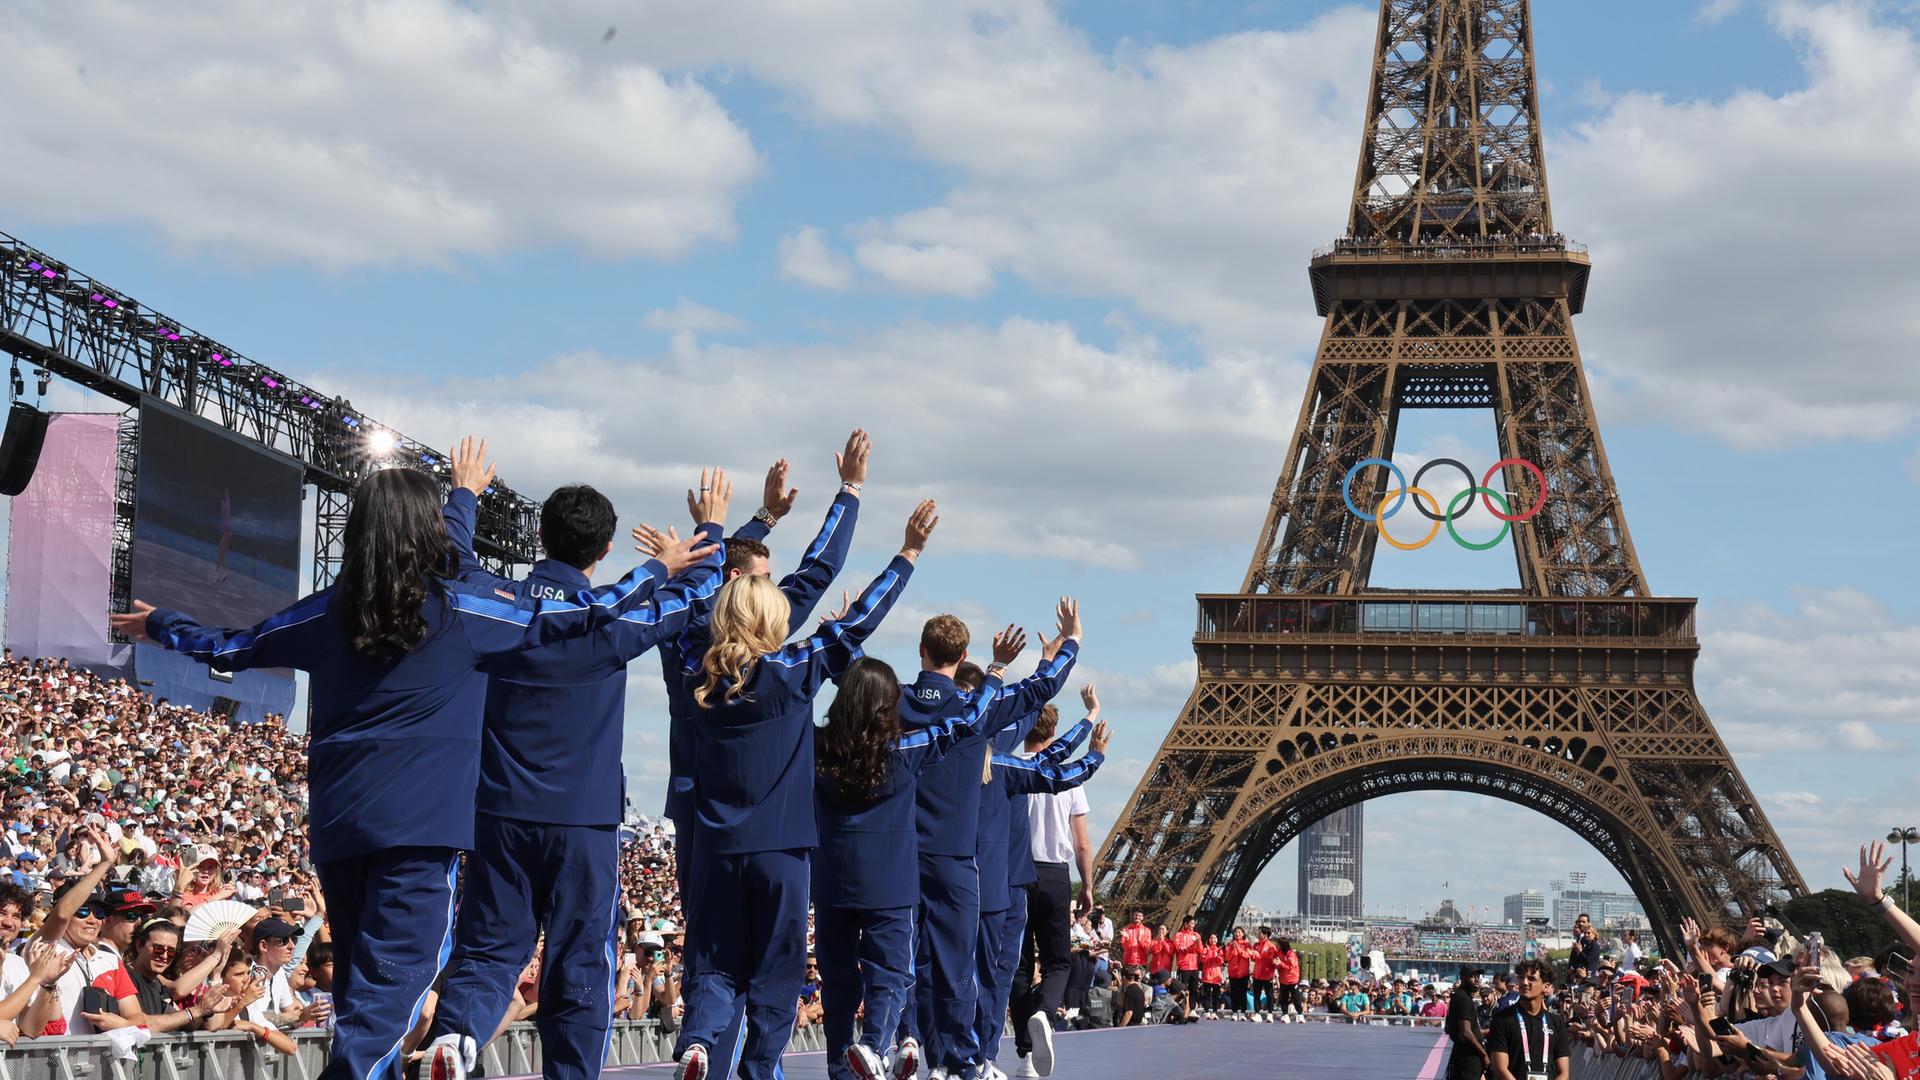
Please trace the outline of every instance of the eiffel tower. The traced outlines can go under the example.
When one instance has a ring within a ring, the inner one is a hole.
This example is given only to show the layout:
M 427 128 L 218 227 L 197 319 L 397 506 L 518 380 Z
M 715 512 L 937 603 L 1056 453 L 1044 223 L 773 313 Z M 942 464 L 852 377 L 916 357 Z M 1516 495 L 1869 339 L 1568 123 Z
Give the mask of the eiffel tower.
M 1528 0 L 1382 0 L 1362 146 L 1346 234 L 1309 263 L 1313 298 L 1325 325 L 1288 456 L 1240 591 L 1198 597 L 1196 687 L 1099 854 L 1096 887 L 1113 910 L 1140 909 L 1163 921 L 1193 913 L 1206 929 L 1225 931 L 1266 863 L 1316 819 L 1369 798 L 1415 790 L 1469 790 L 1532 807 L 1571 828 L 1609 860 L 1643 903 L 1656 934 L 1672 949 L 1683 915 L 1718 924 L 1806 889 L 1696 696 L 1694 601 L 1649 593 L 1602 443 L 1571 322 L 1584 306 L 1591 261 L 1554 229 L 1542 145 Z M 1382 514 L 1390 542 L 1403 545 L 1440 526 L 1448 507 L 1401 490 L 1422 481 L 1387 470 L 1402 409 L 1491 409 L 1502 462 L 1454 505 L 1506 503 L 1520 584 L 1518 590 L 1386 592 L 1368 587 Z M 1497 844 L 1498 837 L 1466 834 L 1460 845 Z

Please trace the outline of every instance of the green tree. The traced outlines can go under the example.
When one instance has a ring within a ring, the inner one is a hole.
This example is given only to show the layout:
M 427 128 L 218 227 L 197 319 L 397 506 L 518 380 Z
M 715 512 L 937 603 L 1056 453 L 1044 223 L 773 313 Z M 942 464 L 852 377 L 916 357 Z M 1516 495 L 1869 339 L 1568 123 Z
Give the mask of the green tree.
M 1843 959 L 1875 954 L 1894 939 L 1894 935 L 1881 916 L 1851 890 L 1827 889 L 1791 900 L 1784 906 L 1785 918 L 1803 934 L 1821 932 L 1827 948 Z M 1898 899 L 1897 882 L 1887 891 Z

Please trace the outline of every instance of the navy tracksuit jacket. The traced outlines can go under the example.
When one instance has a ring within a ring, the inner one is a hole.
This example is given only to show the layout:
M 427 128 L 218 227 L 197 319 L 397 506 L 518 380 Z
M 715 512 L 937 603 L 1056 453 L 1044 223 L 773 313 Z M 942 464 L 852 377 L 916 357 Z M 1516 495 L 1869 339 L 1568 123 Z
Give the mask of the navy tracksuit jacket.
M 669 780 L 665 814 L 676 826 L 676 869 L 686 921 L 696 920 L 703 906 L 687 873 L 693 840 L 690 823 L 695 777 L 693 772 L 694 706 L 682 674 L 685 658 L 681 639 L 663 644 L 659 651 L 669 710 Z M 789 637 L 807 625 L 819 603 L 845 563 L 857 523 L 860 497 L 842 491 L 831 503 L 819 532 L 806 550 L 796 570 L 777 584 L 790 603 Z M 734 1018 L 713 1044 L 727 1058 L 713 1069 L 715 1076 L 732 1076 L 744 1045 L 744 995 L 735 1003 Z M 764 541 L 770 528 L 756 516 L 734 532 L 733 539 Z M 710 612 L 708 604 L 699 604 L 679 638 L 690 642 L 694 633 L 704 627 Z M 694 973 L 691 954 L 683 952 L 683 986 L 690 982 Z
M 1087 782 L 1105 759 L 1101 753 L 1090 752 L 1077 762 L 1065 763 L 1075 747 L 1090 734 L 1092 723 L 1084 719 L 1028 760 L 1011 755 L 1016 746 L 1008 731 L 994 739 L 992 779 L 982 794 L 978 854 L 982 885 L 980 934 L 976 955 L 976 974 L 981 987 L 975 1033 L 975 1065 L 995 1060 L 1007 1013 L 1026 924 L 1026 886 L 1035 881 L 1026 795 L 1064 791 Z
M 979 923 L 979 881 L 975 858 L 983 759 L 962 744 L 921 774 L 916 791 L 916 825 L 921 896 L 915 930 L 915 1002 L 908 1031 L 920 1037 L 933 1067 L 961 1068 L 974 1056 L 974 1029 L 978 992 L 975 956 Z M 1034 675 L 999 691 L 984 727 L 998 732 L 1019 717 L 1029 726 L 1041 707 L 1064 687 L 1078 652 L 1078 640 L 1067 640 L 1054 658 L 1042 662 Z M 960 703 L 960 692 L 949 677 L 924 670 L 913 685 L 902 689 L 901 722 L 907 728 L 934 726 Z M 985 736 L 976 736 L 971 745 L 981 746 Z
M 400 1075 L 399 1049 L 452 948 L 457 852 L 473 847 L 486 667 L 505 655 L 583 635 L 620 642 L 678 631 L 688 617 L 689 596 L 718 575 L 719 557 L 668 584 L 663 565 L 653 560 L 615 585 L 556 600 L 511 601 L 480 585 L 441 581 L 422 609 L 429 628 L 424 641 L 394 663 L 374 663 L 351 649 L 333 589 L 321 590 L 247 630 L 207 629 L 175 611 L 155 610 L 146 621 L 154 642 L 224 670 L 285 666 L 310 673 L 309 812 L 312 855 L 324 891 L 335 945 L 337 1020 L 325 1080 L 379 1080 Z
M 804 970 L 809 853 L 819 840 L 814 815 L 813 700 L 823 685 L 843 672 L 901 594 L 912 573 L 913 562 L 897 555 L 840 619 L 825 624 L 810 638 L 759 658 L 736 696 L 717 689 L 705 708 L 696 705 L 693 750 L 699 769 L 689 821 L 692 852 L 687 876 L 700 903 L 699 916 L 689 924 L 687 950 L 692 959 L 684 1022 L 676 1058 L 696 1044 L 713 1053 L 733 1015 L 737 995 L 745 991 L 748 1027 L 738 1073 L 749 1080 L 772 1080 L 792 1030 Z M 700 668 L 709 641 L 703 631 L 690 640 L 682 672 L 692 690 L 704 678 Z
M 619 826 L 624 812 L 623 744 L 627 664 L 661 637 L 657 634 L 573 639 L 501 657 L 489 665 L 477 803 L 476 844 L 466 870 L 451 961 L 434 1019 L 432 1035 L 459 1034 L 483 1046 L 499 1027 L 541 931 L 546 935 L 536 1022 L 543 1044 L 543 1074 L 551 1080 L 589 1080 L 598 1075 L 606 1057 L 619 964 Z M 484 572 L 472 554 L 475 500 L 471 492 L 456 487 L 443 515 L 465 579 L 522 605 L 591 588 L 585 573 L 553 558 L 537 562 L 523 582 Z M 696 611 L 717 591 L 719 574 L 708 568 L 687 597 Z M 705 526 L 703 536 L 718 541 L 718 526 Z
M 812 859 L 812 901 L 815 912 L 815 950 L 821 974 L 828 1076 L 837 1080 L 853 1077 L 844 1055 L 855 1038 L 854 1015 L 864 999 L 865 1012 L 858 1040 L 882 1057 L 889 1048 L 912 982 L 913 914 L 919 895 L 914 797 L 920 772 L 942 759 L 955 744 L 974 741 L 1002 684 L 997 674 L 988 678 L 981 692 L 962 696 L 963 708 L 937 726 L 902 733 L 890 754 L 886 783 L 874 797 L 855 804 L 842 799 L 825 778 L 817 778 L 813 797 L 821 841 Z

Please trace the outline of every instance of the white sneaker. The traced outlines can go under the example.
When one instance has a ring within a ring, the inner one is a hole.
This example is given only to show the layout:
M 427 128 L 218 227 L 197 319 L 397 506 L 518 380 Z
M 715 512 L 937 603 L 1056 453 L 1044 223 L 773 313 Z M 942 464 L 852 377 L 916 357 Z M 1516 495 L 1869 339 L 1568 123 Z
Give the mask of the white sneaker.
M 708 1056 L 707 1047 L 694 1043 L 680 1058 L 674 1076 L 674 1080 L 706 1080 L 708 1073 Z
M 1037 1076 L 1044 1078 L 1053 1074 L 1054 1062 L 1053 1031 L 1050 1020 L 1045 1012 L 1035 1012 L 1028 1022 L 1029 1038 L 1032 1046 L 1031 1061 Z
M 847 1047 L 846 1058 L 848 1066 L 860 1080 L 887 1080 L 887 1075 L 881 1059 L 871 1049 L 857 1042 Z
M 1024 1080 L 1024 1078 L 1033 1078 L 1041 1076 L 1035 1068 L 1031 1056 L 1020 1056 L 1019 1064 L 1011 1075 L 1014 1080 Z
M 914 1080 L 918 1073 L 921 1056 L 921 1048 L 916 1039 L 909 1037 L 898 1046 L 893 1063 L 893 1080 Z
M 434 1040 L 430 1047 L 429 1080 L 465 1080 L 476 1063 L 477 1047 L 473 1039 L 454 1033 L 449 1033 Z
M 928 1080 L 951 1080 L 947 1069 L 936 1067 L 930 1071 Z
M 989 1062 L 984 1067 L 984 1071 L 979 1080 L 1009 1080 L 1008 1076 L 998 1068 L 996 1064 Z

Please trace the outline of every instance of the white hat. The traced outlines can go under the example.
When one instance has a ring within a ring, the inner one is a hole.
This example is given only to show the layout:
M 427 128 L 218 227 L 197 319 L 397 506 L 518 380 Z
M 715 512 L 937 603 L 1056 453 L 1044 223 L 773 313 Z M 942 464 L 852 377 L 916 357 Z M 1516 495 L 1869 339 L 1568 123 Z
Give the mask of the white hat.
M 210 861 L 220 864 L 221 860 L 217 850 L 210 844 L 199 844 L 194 849 L 194 862 L 196 866 Z

